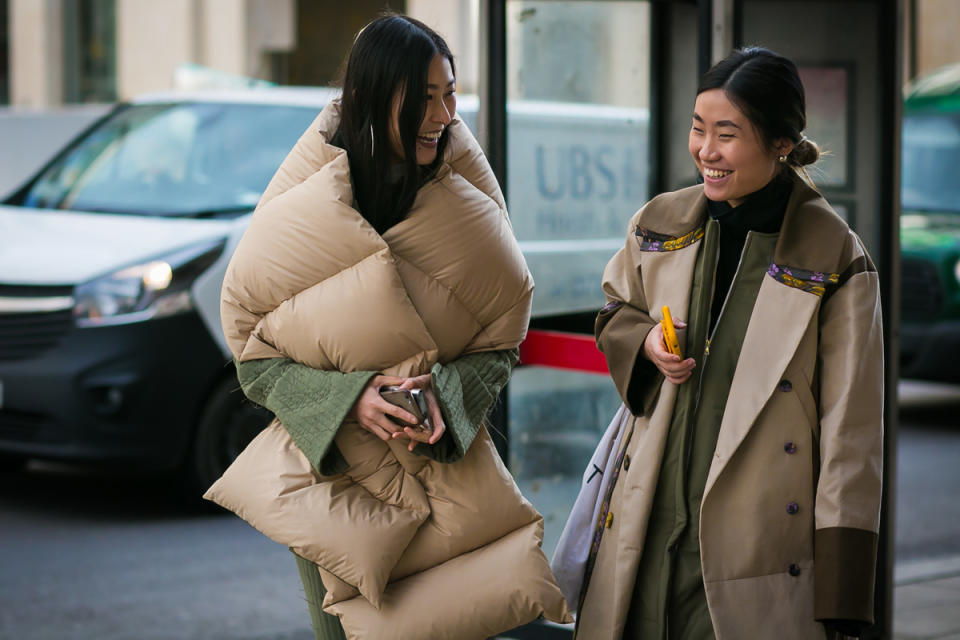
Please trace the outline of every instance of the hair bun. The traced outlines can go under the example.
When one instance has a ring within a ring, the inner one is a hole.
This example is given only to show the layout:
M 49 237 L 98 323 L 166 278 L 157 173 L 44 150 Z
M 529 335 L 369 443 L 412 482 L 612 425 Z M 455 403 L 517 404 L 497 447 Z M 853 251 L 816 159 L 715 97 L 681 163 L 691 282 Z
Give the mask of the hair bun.
M 794 166 L 800 167 L 809 165 L 815 163 L 819 158 L 821 154 L 819 147 L 815 142 L 805 137 L 798 143 L 788 156 L 788 163 Z

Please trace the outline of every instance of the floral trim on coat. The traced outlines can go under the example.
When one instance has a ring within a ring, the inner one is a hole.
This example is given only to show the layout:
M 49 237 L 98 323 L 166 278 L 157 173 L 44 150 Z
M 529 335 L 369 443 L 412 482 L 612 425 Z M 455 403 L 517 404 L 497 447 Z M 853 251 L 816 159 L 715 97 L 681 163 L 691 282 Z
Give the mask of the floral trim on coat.
M 662 251 L 673 251 L 682 249 L 698 241 L 704 237 L 706 227 L 702 226 L 682 236 L 676 237 L 665 234 L 658 233 L 638 226 L 635 233 L 639 240 L 640 248 L 643 251 L 661 252 Z
M 805 291 L 813 294 L 822 297 L 828 288 L 838 285 L 840 274 L 834 273 L 825 273 L 813 271 L 771 263 L 768 269 L 767 274 L 779 282 L 787 286 Z

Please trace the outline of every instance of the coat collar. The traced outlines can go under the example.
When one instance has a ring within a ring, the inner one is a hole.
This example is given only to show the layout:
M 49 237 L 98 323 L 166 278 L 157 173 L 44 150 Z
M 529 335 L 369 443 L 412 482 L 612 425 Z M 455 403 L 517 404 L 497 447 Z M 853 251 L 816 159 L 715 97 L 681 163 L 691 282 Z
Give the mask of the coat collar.
M 857 241 L 844 220 L 839 217 L 819 193 L 791 171 L 788 178 L 792 185 L 774 255 L 767 274 L 782 285 L 810 292 L 817 296 L 825 295 L 838 286 L 844 266 L 843 259 L 851 254 Z M 693 244 L 703 237 L 709 202 L 704 195 L 702 185 L 696 185 L 685 189 L 657 196 L 634 216 L 633 225 L 641 251 L 673 251 Z
M 823 197 L 795 174 L 790 177 L 793 186 L 787 205 L 779 238 L 774 253 L 774 264 L 813 274 L 837 273 L 842 267 L 840 261 L 851 238 L 847 225 L 832 209 Z M 697 185 L 655 197 L 636 216 L 638 235 L 645 233 L 655 237 L 683 238 L 704 225 L 707 215 L 707 199 L 703 192 L 703 185 Z
M 794 174 L 793 179 L 794 186 L 788 204 L 773 260 L 774 264 L 792 266 L 811 272 L 826 273 L 836 273 L 842 269 L 841 260 L 846 253 L 844 249 L 852 240 L 848 225 L 833 210 L 824 198 L 814 189 Z
M 707 199 L 703 192 L 703 185 L 696 185 L 684 189 L 656 196 L 640 210 L 636 217 L 636 229 L 653 232 L 658 235 L 680 238 L 703 226 L 707 213 Z

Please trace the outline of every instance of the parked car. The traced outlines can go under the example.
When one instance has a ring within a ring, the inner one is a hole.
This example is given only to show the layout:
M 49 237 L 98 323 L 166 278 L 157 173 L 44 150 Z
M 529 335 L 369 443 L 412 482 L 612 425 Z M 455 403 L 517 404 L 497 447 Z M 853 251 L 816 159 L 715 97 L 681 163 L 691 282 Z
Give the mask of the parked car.
M 908 90 L 904 105 L 902 152 L 901 275 L 901 375 L 905 377 L 954 382 L 960 381 L 960 270 L 960 63 L 942 68 L 919 80 Z
M 227 262 L 265 185 L 298 137 L 334 93 L 322 89 L 275 90 L 155 95 L 120 105 L 80 134 L 0 206 L 0 452 L 8 465 L 29 457 L 133 463 L 158 468 L 181 468 L 190 490 L 207 487 L 265 423 L 266 413 L 243 401 L 222 339 L 219 318 L 219 289 Z
M 223 274 L 263 189 L 283 158 L 322 107 L 335 95 L 335 90 L 273 87 L 250 90 L 157 94 L 120 105 L 89 127 L 0 204 L 0 466 L 35 457 L 96 462 L 113 461 L 178 470 L 194 494 L 210 485 L 270 417 L 243 399 L 219 325 L 219 295 Z M 508 106 L 511 209 L 514 228 L 537 283 L 533 301 L 535 318 L 588 311 L 601 306 L 600 276 L 608 259 L 621 245 L 626 222 L 646 197 L 647 110 L 519 101 Z M 457 112 L 472 129 L 476 125 L 477 99 L 461 95 Z

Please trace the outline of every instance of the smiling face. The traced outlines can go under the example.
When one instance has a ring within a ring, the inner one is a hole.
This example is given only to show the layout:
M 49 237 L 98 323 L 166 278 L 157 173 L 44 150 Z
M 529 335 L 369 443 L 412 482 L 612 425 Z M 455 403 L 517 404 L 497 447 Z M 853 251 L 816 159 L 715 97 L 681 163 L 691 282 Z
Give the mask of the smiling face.
M 424 115 L 420 125 L 416 139 L 416 159 L 418 165 L 429 165 L 435 160 L 441 134 L 445 128 L 451 121 L 456 109 L 455 80 L 450 62 L 443 54 L 437 54 L 431 61 L 428 70 L 426 104 Z M 404 157 L 399 128 L 399 116 L 402 100 L 402 93 L 398 92 L 394 98 L 390 126 L 390 138 L 392 151 L 399 159 Z
M 705 196 L 714 201 L 726 201 L 732 206 L 738 206 L 746 196 L 759 190 L 769 183 L 778 170 L 778 156 L 789 154 L 794 145 L 785 140 L 778 140 L 770 147 L 763 141 L 755 127 L 729 99 L 722 89 L 712 89 L 700 93 L 696 99 L 692 125 L 689 137 L 688 147 L 699 172 L 703 175 Z

